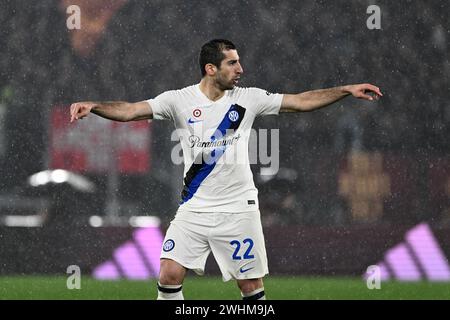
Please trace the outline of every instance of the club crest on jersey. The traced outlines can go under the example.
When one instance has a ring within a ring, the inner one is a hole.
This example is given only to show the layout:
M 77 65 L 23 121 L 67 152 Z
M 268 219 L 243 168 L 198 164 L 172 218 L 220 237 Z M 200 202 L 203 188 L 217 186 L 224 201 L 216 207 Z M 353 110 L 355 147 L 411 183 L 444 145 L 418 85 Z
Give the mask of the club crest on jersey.
M 173 250 L 174 246 L 175 246 L 175 242 L 171 239 L 167 239 L 169 240 L 166 240 L 163 246 L 163 251 L 167 252 Z
M 193 112 L 193 116 L 197 118 L 201 116 L 202 113 L 200 109 L 196 108 L 198 109 L 194 109 Z
M 228 117 L 230 121 L 235 122 L 239 119 L 239 113 L 237 111 L 233 110 L 229 112 Z

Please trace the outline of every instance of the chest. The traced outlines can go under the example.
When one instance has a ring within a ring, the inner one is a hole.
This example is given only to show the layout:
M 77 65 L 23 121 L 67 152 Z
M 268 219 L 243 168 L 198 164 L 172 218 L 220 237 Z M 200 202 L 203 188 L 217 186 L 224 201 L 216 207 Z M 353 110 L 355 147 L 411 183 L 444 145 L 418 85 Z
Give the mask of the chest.
M 186 129 L 193 134 L 195 132 L 212 133 L 217 130 L 223 131 L 226 130 L 236 130 L 249 124 L 250 116 L 251 112 L 247 112 L 247 108 L 241 104 L 244 104 L 237 99 L 224 99 L 226 100 L 214 103 L 189 103 L 187 102 L 181 105 L 176 122 L 177 129 Z

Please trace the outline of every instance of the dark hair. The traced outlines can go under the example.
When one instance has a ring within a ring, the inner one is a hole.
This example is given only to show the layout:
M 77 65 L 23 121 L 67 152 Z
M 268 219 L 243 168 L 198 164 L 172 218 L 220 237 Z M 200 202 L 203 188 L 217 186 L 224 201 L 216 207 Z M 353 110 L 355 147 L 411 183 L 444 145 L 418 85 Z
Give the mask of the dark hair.
M 199 62 L 202 76 L 206 76 L 205 65 L 210 63 L 220 68 L 221 61 L 224 59 L 223 49 L 224 50 L 236 49 L 235 45 L 231 41 L 223 39 L 214 39 L 204 44 L 201 49 L 199 58 Z

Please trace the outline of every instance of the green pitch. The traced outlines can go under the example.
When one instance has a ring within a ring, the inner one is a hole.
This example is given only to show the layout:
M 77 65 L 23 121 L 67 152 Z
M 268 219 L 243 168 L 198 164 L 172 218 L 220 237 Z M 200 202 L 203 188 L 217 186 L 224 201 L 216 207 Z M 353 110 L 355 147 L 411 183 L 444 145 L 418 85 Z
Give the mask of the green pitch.
M 289 300 L 312 299 L 450 299 L 450 283 L 438 283 L 422 282 L 410 283 L 388 282 L 381 283 L 381 289 L 369 290 L 363 280 L 359 278 L 334 278 L 280 277 L 270 276 L 265 279 L 265 286 L 267 298 L 272 300 L 283 299 Z M 81 289 L 67 290 L 66 277 L 30 277 L 0 277 L 0 299 L 156 299 L 156 280 L 142 281 L 98 281 L 91 278 L 81 278 Z M 191 276 L 185 279 L 183 292 L 186 299 L 240 300 L 240 294 L 234 282 L 223 283 L 220 277 L 201 277 Z

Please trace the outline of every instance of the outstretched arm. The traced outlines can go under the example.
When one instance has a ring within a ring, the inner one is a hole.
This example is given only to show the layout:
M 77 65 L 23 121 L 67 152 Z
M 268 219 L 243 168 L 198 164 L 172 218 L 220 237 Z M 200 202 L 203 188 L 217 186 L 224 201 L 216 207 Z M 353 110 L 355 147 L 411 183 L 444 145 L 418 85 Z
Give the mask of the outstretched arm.
M 303 112 L 312 111 L 329 105 L 351 94 L 352 95 L 357 98 L 369 100 L 379 99 L 382 95 L 379 88 L 370 84 L 356 84 L 354 85 L 349 85 L 338 87 L 309 91 L 297 94 L 284 94 L 280 111 L 283 112 Z M 368 94 L 373 92 L 374 96 Z
M 86 117 L 90 112 L 107 119 L 124 122 L 147 119 L 152 119 L 153 113 L 151 108 L 148 102 L 144 101 L 133 103 L 118 101 L 113 101 L 109 102 L 78 102 L 71 105 L 70 112 L 71 117 L 70 122 Z

